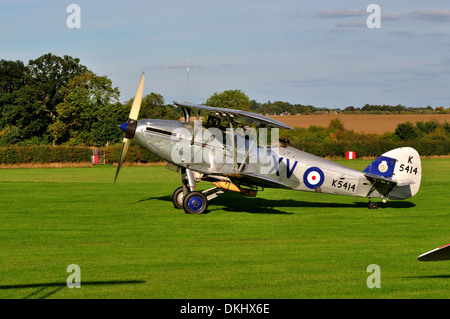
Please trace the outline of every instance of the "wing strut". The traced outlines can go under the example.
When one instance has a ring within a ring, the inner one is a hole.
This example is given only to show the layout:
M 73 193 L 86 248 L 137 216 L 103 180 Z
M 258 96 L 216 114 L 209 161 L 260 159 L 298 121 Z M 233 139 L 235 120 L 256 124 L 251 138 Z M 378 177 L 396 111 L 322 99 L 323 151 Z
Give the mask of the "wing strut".
M 232 143 L 233 154 L 234 166 L 234 171 L 238 171 L 237 160 L 237 152 L 234 133 L 234 129 L 231 118 L 230 120 L 229 118 L 230 127 L 230 131 Z
M 255 138 L 252 143 L 245 155 L 244 158 L 243 162 L 241 163 L 239 167 L 238 172 L 241 172 L 243 169 L 244 165 L 247 161 L 251 150 L 252 150 L 255 143 L 257 139 Z

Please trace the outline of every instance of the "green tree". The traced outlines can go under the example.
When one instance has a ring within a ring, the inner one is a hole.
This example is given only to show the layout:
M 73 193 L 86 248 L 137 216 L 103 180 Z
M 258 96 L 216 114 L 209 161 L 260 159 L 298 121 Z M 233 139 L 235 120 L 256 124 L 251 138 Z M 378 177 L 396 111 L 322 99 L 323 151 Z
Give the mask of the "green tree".
M 0 146 L 5 146 L 18 143 L 21 139 L 20 129 L 15 126 L 12 126 L 8 125 L 0 131 Z
M 21 141 L 23 141 L 34 137 L 42 139 L 46 141 L 45 133 L 50 119 L 46 113 L 41 112 L 42 101 L 40 101 L 40 94 L 30 86 L 25 86 L 15 91 L 16 98 L 13 104 L 6 105 L 2 113 L 2 120 L 10 125 L 16 126 L 21 131 Z
M 280 113 L 287 112 L 290 113 L 292 110 L 292 105 L 290 103 L 281 101 L 276 101 L 272 104 L 274 104 L 279 112 L 276 113 Z
M 119 102 L 115 102 L 117 103 L 111 104 L 107 107 L 103 108 L 103 112 L 101 116 L 99 116 L 98 121 L 93 123 L 92 128 L 92 133 L 94 141 L 94 146 L 105 146 L 108 142 L 111 146 L 113 144 L 120 143 L 122 140 L 124 135 L 123 131 L 118 128 L 118 124 L 119 125 L 127 121 L 130 110 L 129 106 L 123 104 Z
M 80 60 L 66 55 L 61 57 L 48 53 L 34 60 L 29 61 L 28 66 L 33 84 L 42 95 L 43 106 L 45 106 L 47 112 L 52 113 L 55 111 L 57 105 L 63 101 L 64 95 L 62 88 L 66 86 L 71 79 L 87 72 L 88 70 L 86 66 L 80 64 Z
M 347 112 L 354 112 L 356 110 L 354 106 L 349 106 L 345 108 L 344 111 Z
M 28 139 L 32 139 L 36 141 L 46 142 L 45 133 L 49 118 L 47 114 L 42 114 L 40 111 L 42 103 L 41 98 L 41 93 L 33 86 L 33 82 L 29 68 L 20 61 L 12 61 L 0 60 L 0 111 L 1 115 L 0 122 L 0 129 L 9 128 L 5 131 L 12 132 L 17 132 L 20 134 L 14 134 L 15 139 L 8 139 L 9 143 L 20 143 Z
M 19 91 L 26 86 L 28 74 L 28 70 L 22 61 L 14 61 L 0 60 L 0 141 L 2 145 L 12 144 L 20 141 L 22 129 L 15 122 L 15 118 L 21 111 L 17 109 L 19 105 L 17 99 L 24 93 Z
M 206 100 L 206 105 L 215 107 L 228 108 L 242 110 L 247 111 L 251 111 L 251 103 L 249 97 L 245 93 L 240 90 L 227 90 L 220 93 L 216 92 Z
M 395 131 L 395 134 L 401 138 L 402 140 L 407 141 L 413 140 L 419 137 L 419 131 L 415 125 L 414 124 L 414 123 L 407 121 L 409 122 L 397 124 L 398 125 Z
M 338 118 L 337 118 L 330 120 L 328 127 L 328 131 L 331 132 L 335 132 L 333 133 L 339 132 L 344 130 L 344 125 L 342 121 Z
M 27 81 L 28 74 L 28 70 L 22 61 L 14 61 L 0 60 L 0 113 L 6 105 L 11 104 L 15 104 L 16 92 L 20 89 L 26 85 Z
M 435 120 L 432 120 L 424 122 L 422 121 L 417 121 L 416 124 L 417 128 L 424 134 L 428 134 L 433 132 L 439 127 L 439 123 Z
M 74 76 L 80 75 L 87 71 L 87 68 L 79 63 L 79 59 L 68 56 L 61 57 L 48 53 L 34 60 L 30 60 L 26 67 L 21 61 L 0 61 L 0 109 L 1 113 L 0 128 L 11 127 L 17 128 L 20 133 L 20 143 L 30 139 L 35 143 L 47 143 L 49 139 L 48 132 L 48 126 L 56 121 L 56 106 L 63 101 L 64 97 L 62 90 Z
M 74 77 L 70 79 L 66 87 L 63 87 L 61 91 L 64 97 L 63 101 L 56 106 L 55 121 L 49 126 L 49 130 L 53 138 L 53 144 L 68 142 L 71 144 L 94 144 L 96 140 L 94 132 L 102 126 L 98 122 L 105 122 L 106 127 L 117 130 L 117 127 L 112 127 L 111 119 L 114 115 L 109 111 L 116 108 L 120 93 L 117 87 L 113 88 L 111 80 L 104 76 L 99 76 L 90 71 Z
M 262 105 L 255 100 L 251 100 L 250 103 L 250 109 L 255 112 L 259 111 L 258 110 L 261 106 Z

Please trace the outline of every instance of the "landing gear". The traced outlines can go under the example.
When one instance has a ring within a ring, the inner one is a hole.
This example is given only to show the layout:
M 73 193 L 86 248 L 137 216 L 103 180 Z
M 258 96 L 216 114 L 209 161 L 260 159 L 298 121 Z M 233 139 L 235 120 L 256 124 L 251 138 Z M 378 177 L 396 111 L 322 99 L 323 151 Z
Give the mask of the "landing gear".
M 224 191 L 218 187 L 214 187 L 200 192 L 195 190 L 196 180 L 194 179 L 193 172 L 188 169 L 184 169 L 181 177 L 183 186 L 179 187 L 173 192 L 172 199 L 173 204 L 175 208 L 179 209 L 183 209 L 188 214 L 203 214 L 207 212 L 208 202 L 213 199 L 224 193 Z
M 378 204 L 376 202 L 372 202 L 370 197 L 369 200 L 369 209 L 376 209 L 378 208 Z
M 186 213 L 191 214 L 202 214 L 206 212 L 208 206 L 208 202 L 206 197 L 202 192 L 195 191 L 191 192 L 190 192 L 184 197 L 183 202 L 183 207 Z
M 380 194 L 382 199 L 382 203 L 384 204 L 386 203 L 390 193 L 394 188 L 397 184 L 396 182 L 379 180 L 380 179 L 372 178 L 368 177 L 368 178 L 372 184 L 372 185 L 367 195 L 366 195 L 369 199 L 369 209 L 376 209 L 378 208 L 378 204 L 374 202 L 371 201 L 371 197 L 369 197 L 372 193 L 373 191 L 377 190 L 379 194 Z
M 189 176 L 187 172 L 185 172 L 189 170 L 184 170 L 182 174 L 181 173 L 182 186 L 178 188 L 173 192 L 172 199 L 173 204 L 175 208 L 179 209 L 183 209 L 183 202 L 184 198 L 189 192 L 194 190 L 195 186 L 195 180 L 193 179 L 192 172 L 190 172 L 191 178 L 191 184 L 189 184 L 188 176 Z M 191 188 L 190 185 L 194 185 Z
M 174 207 L 180 209 L 184 209 L 186 213 L 191 214 L 202 214 L 206 212 L 208 205 L 208 200 L 205 195 L 201 192 L 195 191 L 196 181 L 193 172 L 188 168 L 183 170 L 181 176 L 183 186 L 180 187 L 175 190 L 172 196 L 172 200 Z
M 187 169 L 183 169 L 183 171 L 181 175 L 182 185 L 184 185 L 178 188 L 173 192 L 172 199 L 173 204 L 175 208 L 179 209 L 183 209 L 184 207 L 184 198 L 189 192 L 194 190 L 195 186 L 195 181 L 192 174 L 192 171 L 191 171 Z M 191 189 L 190 185 L 194 186 Z M 188 180 L 191 179 L 191 181 Z
M 179 209 L 183 209 L 183 203 L 184 197 L 183 186 L 181 186 L 174 191 L 172 197 L 172 201 L 173 203 L 175 208 Z

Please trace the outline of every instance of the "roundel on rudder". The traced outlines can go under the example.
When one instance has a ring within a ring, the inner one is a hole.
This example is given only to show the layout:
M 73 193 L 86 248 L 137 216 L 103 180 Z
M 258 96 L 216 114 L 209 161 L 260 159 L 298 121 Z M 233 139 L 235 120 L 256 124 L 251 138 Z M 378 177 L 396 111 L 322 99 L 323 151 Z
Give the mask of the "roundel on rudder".
M 305 172 L 303 177 L 303 181 L 306 186 L 311 189 L 316 189 L 314 188 L 319 187 L 323 184 L 325 177 L 324 179 L 324 174 L 322 170 L 320 168 L 316 167 L 309 167 Z

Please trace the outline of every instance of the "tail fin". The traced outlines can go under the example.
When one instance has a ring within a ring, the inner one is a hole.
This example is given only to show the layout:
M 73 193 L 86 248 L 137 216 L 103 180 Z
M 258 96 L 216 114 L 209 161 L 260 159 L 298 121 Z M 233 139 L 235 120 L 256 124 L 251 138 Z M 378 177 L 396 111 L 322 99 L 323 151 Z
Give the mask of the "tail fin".
M 377 186 L 375 182 L 374 186 L 379 192 L 381 194 L 392 199 L 406 199 L 415 195 L 419 191 L 421 180 L 421 162 L 419 154 L 415 149 L 408 147 L 402 147 L 390 151 L 383 154 L 372 162 L 364 171 L 365 175 L 369 180 L 378 181 L 383 181 L 383 185 Z

